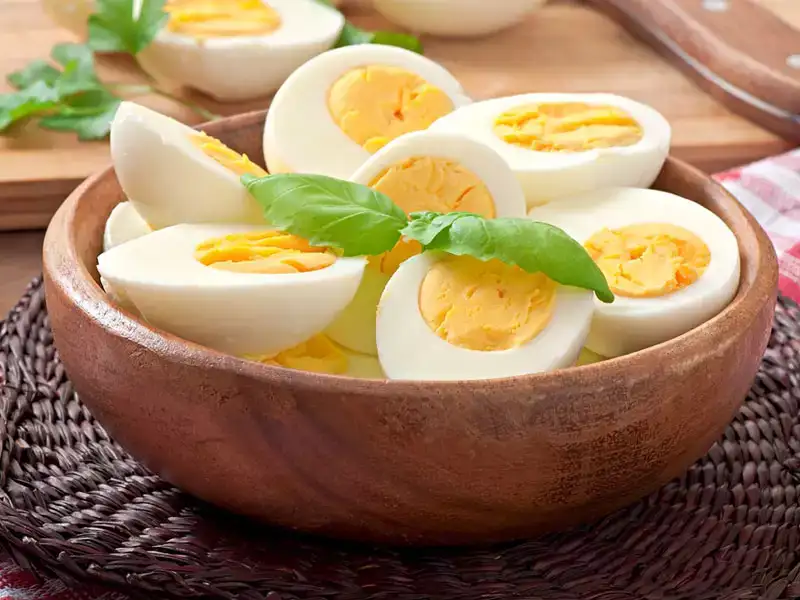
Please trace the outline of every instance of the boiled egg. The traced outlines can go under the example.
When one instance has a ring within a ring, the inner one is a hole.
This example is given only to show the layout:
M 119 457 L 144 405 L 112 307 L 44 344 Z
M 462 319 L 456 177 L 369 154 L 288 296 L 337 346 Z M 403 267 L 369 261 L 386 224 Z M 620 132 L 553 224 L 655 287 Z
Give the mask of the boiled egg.
M 94 10 L 94 0 L 44 0 L 42 2 L 45 13 L 59 26 L 70 31 L 81 38 L 86 38 L 87 30 L 88 19 Z
M 170 20 L 150 45 L 136 56 L 142 68 L 155 78 L 197 89 L 223 102 L 243 101 L 272 94 L 295 69 L 311 58 L 333 47 L 344 26 L 344 17 L 336 10 L 316 0 L 168 0 L 165 7 Z
M 375 154 L 352 176 L 352 181 L 372 188 L 385 194 L 407 214 L 417 211 L 433 211 L 444 213 L 459 211 L 476 213 L 487 218 L 504 217 L 524 217 L 526 208 L 523 192 L 514 175 L 499 155 L 485 145 L 460 135 L 420 131 L 398 138 Z M 401 240 L 392 251 L 377 257 L 371 257 L 358 293 L 353 301 L 328 330 L 329 335 L 340 344 L 350 349 L 367 354 L 377 354 L 375 320 L 377 305 L 386 284 L 403 261 L 419 253 L 422 247 L 416 242 Z
M 442 66 L 416 53 L 395 47 L 366 44 L 331 50 L 309 61 L 291 75 L 277 93 L 267 114 L 263 144 L 266 163 L 271 173 L 295 172 L 317 174 L 347 179 L 372 156 L 391 141 L 405 134 L 426 129 L 436 120 L 469 102 L 459 82 Z
M 639 189 L 606 189 L 580 195 L 534 209 L 529 214 L 530 218 L 560 227 L 584 246 L 604 273 L 616 298 L 612 304 L 597 303 L 593 325 L 586 346 L 600 356 L 613 357 L 637 351 L 677 337 L 715 316 L 731 301 L 737 291 L 740 275 L 740 257 L 736 238 L 723 221 L 708 209 L 687 199 L 662 191 Z
M 104 230 L 103 247 L 104 251 L 147 234 L 152 231 L 148 224 L 141 217 L 131 202 L 122 202 L 113 209 L 108 219 Z
M 190 341 L 241 357 L 252 355 L 273 355 L 296 346 L 322 331 L 352 299 L 358 287 L 365 265 L 363 258 L 341 258 L 327 250 L 310 246 L 305 240 L 273 229 L 256 229 L 247 225 L 182 224 L 159 230 L 111 249 L 98 257 L 98 270 L 103 279 L 126 298 L 146 320 L 154 326 Z
M 615 187 L 650 187 L 663 167 L 671 142 L 671 128 L 666 119 L 653 108 L 624 97 L 608 94 L 593 94 L 537 93 L 489 100 L 464 107 L 437 121 L 432 127 L 435 131 L 456 132 L 469 136 L 488 145 L 503 156 L 517 176 L 524 189 L 529 207 L 540 205 L 558 198 L 600 188 Z
M 246 157 L 235 152 L 217 140 L 173 119 L 132 102 L 122 102 L 112 124 L 110 138 L 112 159 L 120 185 L 135 209 L 150 227 L 157 229 L 182 223 L 264 223 L 262 210 L 240 182 L 240 176 L 246 173 L 258 176 L 266 175 L 265 171 Z
M 374 7 L 388 19 L 414 32 L 453 37 L 481 36 L 497 32 L 520 22 L 528 15 L 543 4 L 546 0 L 504 0 L 492 3 L 485 0 L 374 0 Z
M 484 262 L 468 256 L 457 257 L 441 253 L 425 253 L 409 260 L 400 267 L 388 283 L 380 301 L 377 320 L 377 344 L 381 365 L 390 379 L 437 380 L 490 379 L 523 375 L 571 366 L 576 362 L 589 332 L 594 306 L 592 292 L 559 285 L 541 273 L 529 273 L 496 260 Z

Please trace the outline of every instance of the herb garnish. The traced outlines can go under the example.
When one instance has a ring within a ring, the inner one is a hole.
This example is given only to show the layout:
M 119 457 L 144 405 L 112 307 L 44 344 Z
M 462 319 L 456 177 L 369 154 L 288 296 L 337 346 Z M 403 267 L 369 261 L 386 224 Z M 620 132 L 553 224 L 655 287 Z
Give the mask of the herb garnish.
M 519 267 L 528 272 L 542 272 L 558 283 L 594 291 L 601 302 L 613 302 L 614 297 L 602 272 L 582 246 L 562 230 L 551 225 L 526 219 L 503 218 L 487 219 L 473 213 L 455 213 L 417 212 L 408 216 L 387 196 L 364 185 L 316 175 L 278 174 L 259 178 L 245 174 L 241 180 L 263 208 L 266 222 L 309 240 L 312 245 L 339 248 L 345 256 L 378 255 L 391 250 L 402 236 L 419 242 L 425 250 L 443 251 L 454 255 L 471 256 L 483 261 L 494 259 Z

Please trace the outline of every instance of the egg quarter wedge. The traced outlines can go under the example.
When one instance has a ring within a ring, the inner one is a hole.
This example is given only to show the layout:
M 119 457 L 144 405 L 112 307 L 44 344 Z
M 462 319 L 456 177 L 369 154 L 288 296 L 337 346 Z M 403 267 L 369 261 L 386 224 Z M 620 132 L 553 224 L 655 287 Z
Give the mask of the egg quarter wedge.
M 263 33 L 247 33 L 247 18 L 240 24 L 243 31 L 227 31 L 225 35 L 206 35 L 196 36 L 170 30 L 170 25 L 160 31 L 152 43 L 136 57 L 144 70 L 157 79 L 186 85 L 205 93 L 222 102 L 244 101 L 267 96 L 276 90 L 294 70 L 313 57 L 333 47 L 346 22 L 340 12 L 314 0 L 268 0 L 262 3 L 277 13 L 277 28 Z M 197 2 L 199 10 L 205 8 L 203 2 Z
M 489 218 L 500 217 L 524 218 L 526 209 L 524 194 L 513 173 L 499 155 L 486 146 L 462 135 L 427 130 L 407 134 L 395 140 L 377 152 L 350 179 L 385 193 L 406 213 L 429 210 L 445 213 L 456 211 L 473 212 Z M 384 288 L 400 262 L 422 250 L 418 244 L 401 241 L 395 249 L 381 257 L 370 257 L 368 266 L 356 297 L 327 330 L 328 335 L 342 346 L 366 354 L 377 355 L 375 312 Z
M 262 210 L 240 181 L 241 172 L 249 172 L 255 175 L 266 175 L 265 171 L 215 140 L 176 120 L 133 102 L 122 102 L 112 123 L 110 141 L 112 161 L 122 189 L 137 211 L 150 227 L 157 229 L 183 223 L 264 223 Z M 202 149 L 204 144 L 218 152 L 219 161 Z M 237 170 L 224 166 L 219 160 L 228 160 Z
M 601 356 L 615 357 L 653 346 L 683 334 L 712 318 L 727 306 L 736 294 L 740 277 L 740 253 L 735 235 L 719 217 L 701 205 L 671 193 L 649 189 L 611 188 L 577 195 L 530 211 L 528 217 L 558 226 L 583 245 L 589 243 L 616 296 L 612 305 L 596 301 L 595 316 L 586 347 Z
M 103 250 L 106 251 L 114 247 L 126 242 L 148 234 L 152 231 L 148 224 L 142 219 L 131 202 L 125 201 L 114 207 L 105 225 L 103 243 Z
M 182 224 L 159 230 L 116 247 L 98 257 L 98 270 L 103 279 L 134 306 L 149 323 L 184 339 L 238 356 L 274 354 L 295 346 L 321 332 L 352 299 L 359 285 L 366 262 L 364 258 L 331 258 L 329 266 L 308 272 L 274 273 L 247 272 L 240 263 L 225 262 L 226 245 L 209 245 L 209 240 L 241 239 L 275 231 L 269 228 L 254 229 L 251 225 L 224 225 Z M 223 252 L 220 263 L 202 264 L 196 254 L 201 246 L 212 249 L 205 256 L 216 256 L 213 252 Z M 240 251 L 235 245 L 227 254 L 234 257 Z
M 671 128 L 667 120 L 655 109 L 625 97 L 610 94 L 534 93 L 487 100 L 469 105 L 441 118 L 430 127 L 434 131 L 459 133 L 486 144 L 502 156 L 517 176 L 525 192 L 528 206 L 533 207 L 564 197 L 596 189 L 612 187 L 650 187 L 660 172 L 668 154 L 671 142 Z
M 458 80 L 442 66 L 423 56 L 401 48 L 379 45 L 363 44 L 328 51 L 308 61 L 294 72 L 275 94 L 266 118 L 263 140 L 264 157 L 270 173 L 297 172 L 325 175 L 343 179 L 349 179 L 382 144 L 389 143 L 401 134 L 427 128 L 434 119 L 470 102 Z
M 406 261 L 391 278 L 382 295 L 377 315 L 377 345 L 381 364 L 389 379 L 426 380 L 459 380 L 490 379 L 518 376 L 572 366 L 580 354 L 590 327 L 593 311 L 593 295 L 590 291 L 562 286 L 555 286 L 551 315 L 542 328 L 533 338 L 516 347 L 501 350 L 483 351 L 460 346 L 440 337 L 427 322 L 420 307 L 424 282 L 435 266 L 442 261 L 478 261 L 470 257 L 453 257 L 443 253 L 429 252 Z M 478 331 L 482 328 L 480 304 L 476 297 L 461 299 L 466 305 L 466 314 L 472 313 L 473 322 L 468 326 Z M 491 341 L 493 334 L 491 330 L 485 337 Z M 486 289 L 478 291 L 477 296 L 484 293 Z

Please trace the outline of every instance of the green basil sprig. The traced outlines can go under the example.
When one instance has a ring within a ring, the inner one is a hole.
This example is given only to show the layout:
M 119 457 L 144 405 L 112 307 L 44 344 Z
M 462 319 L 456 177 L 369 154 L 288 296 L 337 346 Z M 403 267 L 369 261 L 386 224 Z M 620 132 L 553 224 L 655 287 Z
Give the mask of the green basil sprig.
M 362 256 L 379 255 L 392 249 L 402 236 L 419 242 L 425 250 L 437 250 L 455 255 L 470 256 L 483 261 L 494 259 L 519 267 L 528 272 L 542 272 L 558 283 L 594 291 L 602 302 L 613 302 L 614 297 L 602 272 L 582 246 L 562 230 L 546 223 L 514 218 L 486 219 L 476 214 L 459 212 L 444 214 L 433 212 L 416 212 L 408 216 L 385 195 L 366 186 L 319 175 L 277 174 L 259 178 L 245 174 L 241 180 L 263 209 L 266 222 L 306 239 L 313 245 L 337 248 L 346 256 Z

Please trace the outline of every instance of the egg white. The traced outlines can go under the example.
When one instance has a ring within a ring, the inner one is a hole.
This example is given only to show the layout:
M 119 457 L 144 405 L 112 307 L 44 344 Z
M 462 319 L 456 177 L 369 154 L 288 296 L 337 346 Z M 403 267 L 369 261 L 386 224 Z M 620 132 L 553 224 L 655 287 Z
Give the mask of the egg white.
M 112 211 L 105 225 L 103 241 L 103 247 L 104 251 L 108 250 L 118 245 L 150 233 L 152 230 L 137 212 L 133 204 L 129 202 L 120 202 Z
M 348 137 L 332 118 L 328 105 L 329 91 L 336 81 L 349 71 L 362 67 L 378 65 L 401 68 L 418 75 L 447 94 L 457 108 L 469 102 L 460 83 L 444 67 L 416 53 L 395 47 L 367 44 L 336 49 L 322 54 L 307 62 L 293 73 L 280 88 L 272 102 L 266 118 L 263 143 L 265 161 L 271 173 L 294 172 L 318 174 L 347 179 L 371 157 L 370 153 Z
M 240 178 L 194 145 L 191 140 L 198 132 L 184 124 L 133 102 L 123 102 L 117 112 L 111 127 L 110 142 L 112 159 L 121 187 L 139 214 L 154 230 L 181 223 L 264 223 L 262 210 L 240 182 Z
M 499 2 L 489 2 L 485 0 L 374 0 L 374 6 L 386 18 L 403 27 L 415 32 L 451 37 L 465 37 L 486 35 L 497 32 L 518 23 L 534 10 L 544 4 L 545 0 L 503 0 Z
M 345 21 L 340 12 L 314 0 L 268 0 L 267 4 L 281 15 L 281 27 L 264 36 L 239 36 L 199 39 L 163 29 L 149 46 L 136 56 L 144 70 L 158 80 L 164 80 L 197 89 L 222 102 L 243 101 L 265 96 L 274 92 L 294 70 L 311 58 L 331 48 L 339 37 Z
M 272 354 L 293 347 L 323 330 L 352 299 L 358 287 L 366 262 L 364 258 L 341 258 L 329 267 L 314 272 L 289 274 L 255 274 L 231 272 L 204 266 L 193 257 L 196 247 L 206 240 L 230 234 L 265 230 L 246 225 L 221 225 L 183 224 L 160 230 L 118 246 L 100 255 L 98 259 L 98 271 L 105 281 L 135 307 L 148 322 L 155 326 L 187 340 L 238 356 Z
M 454 160 L 471 171 L 484 182 L 495 202 L 496 217 L 524 218 L 526 211 L 524 194 L 513 173 L 499 155 L 485 145 L 460 135 L 427 130 L 406 134 L 388 144 L 368 160 L 352 177 L 352 181 L 364 185 L 369 185 L 389 167 L 413 157 L 430 157 Z M 367 268 L 359 290 L 351 305 L 347 307 L 327 331 L 328 335 L 342 346 L 366 354 L 377 354 L 375 323 L 374 316 L 383 290 L 390 277 L 372 268 Z
M 606 94 L 536 93 L 489 100 L 472 104 L 443 117 L 431 126 L 431 131 L 454 132 L 469 136 L 489 146 L 501 155 L 515 173 L 524 189 L 529 207 L 537 206 L 555 199 L 596 189 L 612 187 L 650 187 L 660 172 L 669 152 L 671 141 L 671 128 L 667 120 L 653 108 L 624 97 Z M 530 150 L 501 140 L 493 131 L 497 117 L 510 110 L 529 104 L 574 102 L 619 107 L 632 116 L 642 127 L 644 137 L 635 145 L 596 149 L 580 152 L 546 152 Z
M 381 364 L 389 379 L 424 380 L 468 380 L 510 377 L 548 371 L 573 365 L 581 352 L 591 324 L 594 305 L 592 292 L 558 285 L 552 318 L 543 330 L 529 342 L 516 348 L 499 351 L 477 351 L 456 346 L 442 339 L 428 326 L 419 308 L 420 288 L 428 272 L 443 256 L 438 253 L 425 253 L 404 262 L 386 286 L 379 305 L 377 320 L 377 345 Z
M 613 304 L 596 303 L 595 317 L 586 347 L 603 357 L 615 357 L 650 347 L 681 335 L 715 316 L 732 300 L 738 288 L 740 275 L 740 256 L 736 237 L 720 218 L 703 206 L 682 197 L 662 191 L 623 188 L 600 190 L 580 195 L 534 209 L 529 214 L 530 219 L 555 224 L 583 245 L 594 234 L 605 228 L 614 229 L 636 224 L 665 223 L 682 227 L 698 236 L 710 248 L 711 260 L 704 273 L 692 284 L 671 294 L 650 298 L 631 298 L 617 295 Z

